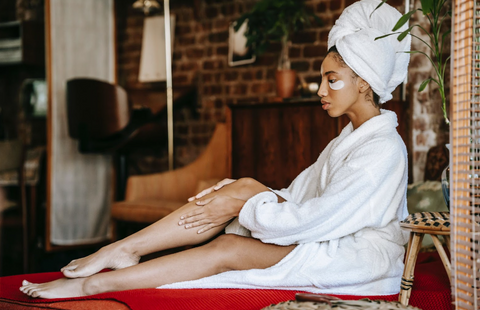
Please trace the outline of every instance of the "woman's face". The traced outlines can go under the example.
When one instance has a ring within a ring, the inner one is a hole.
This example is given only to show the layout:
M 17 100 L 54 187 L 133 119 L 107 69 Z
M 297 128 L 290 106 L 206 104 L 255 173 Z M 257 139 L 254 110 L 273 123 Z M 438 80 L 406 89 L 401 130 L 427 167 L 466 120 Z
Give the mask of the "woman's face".
M 321 74 L 322 80 L 317 94 L 321 97 L 322 107 L 332 117 L 338 117 L 346 113 L 351 120 L 356 115 L 359 107 L 357 103 L 360 95 L 360 82 L 366 83 L 360 78 L 355 76 L 354 72 L 337 58 L 339 54 L 333 53 L 329 53 L 324 60 L 321 67 Z

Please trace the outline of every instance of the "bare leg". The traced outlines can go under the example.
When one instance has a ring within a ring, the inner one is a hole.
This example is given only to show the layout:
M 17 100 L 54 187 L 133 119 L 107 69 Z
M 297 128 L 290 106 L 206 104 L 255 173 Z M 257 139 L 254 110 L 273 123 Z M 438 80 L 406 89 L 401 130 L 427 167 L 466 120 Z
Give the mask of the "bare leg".
M 42 284 L 25 283 L 20 290 L 31 297 L 54 298 L 76 297 L 114 291 L 145 288 L 153 288 L 162 285 L 182 281 L 193 280 L 231 270 L 262 269 L 272 266 L 277 263 L 289 253 L 296 246 L 280 246 L 262 243 L 260 240 L 233 235 L 222 235 L 206 245 L 155 259 L 133 266 L 119 270 L 103 273 L 99 273 L 86 278 L 70 279 L 65 278 Z
M 162 250 L 189 245 L 195 245 L 209 240 L 223 230 L 226 225 L 220 226 L 198 235 L 197 230 L 190 230 L 178 225 L 180 216 L 197 207 L 194 202 L 190 202 L 170 214 L 166 217 L 145 228 L 140 231 L 114 243 L 104 247 L 95 253 L 86 257 L 80 259 L 74 260 L 61 270 L 65 276 L 71 278 L 86 277 L 98 272 L 105 268 L 120 269 L 135 265 L 137 264 L 141 256 Z M 268 188 L 253 179 L 248 178 L 244 178 L 228 185 L 218 191 L 205 196 L 207 198 L 218 193 L 233 196 L 239 199 L 247 200 L 259 192 L 268 191 Z

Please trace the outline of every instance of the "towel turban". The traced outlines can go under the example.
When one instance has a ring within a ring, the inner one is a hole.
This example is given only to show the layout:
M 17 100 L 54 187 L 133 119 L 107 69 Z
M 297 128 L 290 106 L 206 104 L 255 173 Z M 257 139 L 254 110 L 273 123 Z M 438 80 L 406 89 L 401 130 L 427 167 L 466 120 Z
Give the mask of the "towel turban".
M 389 36 L 375 41 L 375 38 L 390 33 L 398 20 L 402 15 L 396 9 L 385 3 L 374 12 L 375 8 L 380 4 L 381 0 L 361 0 L 347 7 L 336 21 L 329 34 L 328 41 L 328 48 L 335 46 L 345 62 L 356 74 L 366 81 L 380 98 L 380 103 L 384 103 L 392 98 L 392 92 L 406 77 L 410 55 L 404 51 L 410 51 L 411 36 L 407 36 L 401 41 L 397 41 L 397 35 Z M 399 31 L 406 30 L 408 25 L 404 25 Z

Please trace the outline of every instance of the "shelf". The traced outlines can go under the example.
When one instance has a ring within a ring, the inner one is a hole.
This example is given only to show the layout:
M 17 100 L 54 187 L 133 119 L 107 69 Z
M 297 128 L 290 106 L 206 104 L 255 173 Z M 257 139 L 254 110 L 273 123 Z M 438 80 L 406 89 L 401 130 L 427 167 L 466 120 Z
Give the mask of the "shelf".
M 44 66 L 45 62 L 45 44 L 44 23 L 33 21 L 14 21 L 12 22 L 0 23 L 0 66 L 11 65 L 21 65 L 19 64 L 29 65 Z

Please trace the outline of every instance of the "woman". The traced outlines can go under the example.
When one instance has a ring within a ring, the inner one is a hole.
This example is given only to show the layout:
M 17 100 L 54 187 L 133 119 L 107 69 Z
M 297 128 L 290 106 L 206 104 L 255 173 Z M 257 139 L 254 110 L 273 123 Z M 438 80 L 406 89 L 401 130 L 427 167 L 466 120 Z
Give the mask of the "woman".
M 219 287 L 242 288 L 273 288 L 299 290 L 321 293 L 377 295 L 398 293 L 403 266 L 404 245 L 407 241 L 398 224 L 406 215 L 407 157 L 405 147 L 395 128 L 397 124 L 395 113 L 379 109 L 379 104 L 389 100 L 395 87 L 405 79 L 408 63 L 408 54 L 398 52 L 409 50 L 409 42 L 397 43 L 387 39 L 374 41 L 375 37 L 388 33 L 400 16 L 399 12 L 386 4 L 372 14 L 380 0 L 362 0 L 346 8 L 329 34 L 329 51 L 321 67 L 322 80 L 318 93 L 322 100 L 322 106 L 332 118 L 346 114 L 351 121 L 320 155 L 317 161 L 298 176 L 287 189 L 278 191 L 272 190 L 252 179 L 226 180 L 190 199 L 189 203 L 156 223 L 87 257 L 73 261 L 61 270 L 66 278 L 43 284 L 35 284 L 24 281 L 21 291 L 33 297 L 55 298 L 90 295 L 105 292 L 141 288 L 212 288 Z M 149 253 L 175 247 L 200 244 L 208 241 L 205 245 L 138 264 L 140 257 Z M 116 269 L 112 272 L 97 273 L 104 268 Z M 213 238 L 225 229 L 226 234 Z

